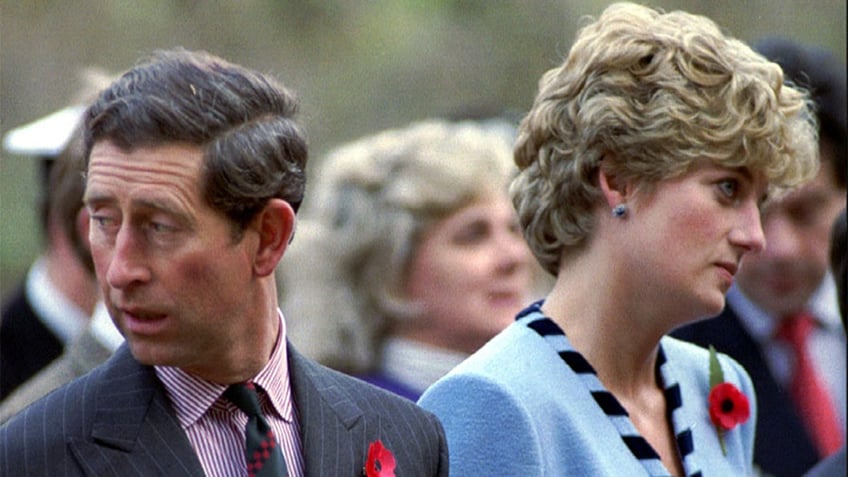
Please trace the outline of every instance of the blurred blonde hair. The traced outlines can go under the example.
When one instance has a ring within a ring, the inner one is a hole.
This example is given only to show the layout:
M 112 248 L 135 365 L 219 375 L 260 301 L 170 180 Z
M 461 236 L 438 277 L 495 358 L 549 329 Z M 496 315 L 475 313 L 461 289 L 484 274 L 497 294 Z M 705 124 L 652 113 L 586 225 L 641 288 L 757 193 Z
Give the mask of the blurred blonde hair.
M 602 199 L 596 180 L 601 161 L 617 176 L 649 189 L 652 184 L 683 174 L 697 161 L 705 159 L 729 168 L 744 167 L 769 179 L 769 197 L 775 197 L 813 177 L 818 167 L 817 127 L 807 92 L 784 84 L 782 70 L 743 43 L 726 35 L 708 18 L 677 11 L 669 13 L 629 3 L 617 3 L 607 8 L 598 19 L 582 27 L 563 65 L 544 73 L 532 108 L 520 124 L 514 155 L 520 172 L 510 189 L 527 242 L 544 269 L 556 276 L 564 252 L 582 245 L 594 228 L 593 210 Z
M 431 226 L 460 209 L 494 193 L 505 194 L 515 170 L 511 152 L 511 139 L 515 128 L 487 127 L 477 123 L 427 120 L 357 140 L 331 151 L 321 164 L 299 217 L 295 240 L 278 267 L 281 301 L 292 341 L 306 354 L 334 368 L 353 373 L 366 371 L 375 365 L 385 331 L 393 320 L 415 319 L 416 307 L 404 294 L 408 266 L 422 237 Z

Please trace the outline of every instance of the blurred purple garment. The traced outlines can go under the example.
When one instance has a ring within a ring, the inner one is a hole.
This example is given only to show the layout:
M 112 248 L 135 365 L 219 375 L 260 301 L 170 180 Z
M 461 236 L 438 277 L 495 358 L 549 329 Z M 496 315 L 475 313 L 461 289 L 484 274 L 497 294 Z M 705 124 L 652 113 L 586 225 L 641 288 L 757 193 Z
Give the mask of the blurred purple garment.
M 368 383 L 376 386 L 416 402 L 422 393 L 412 389 L 396 380 L 381 373 L 372 373 L 356 377 Z

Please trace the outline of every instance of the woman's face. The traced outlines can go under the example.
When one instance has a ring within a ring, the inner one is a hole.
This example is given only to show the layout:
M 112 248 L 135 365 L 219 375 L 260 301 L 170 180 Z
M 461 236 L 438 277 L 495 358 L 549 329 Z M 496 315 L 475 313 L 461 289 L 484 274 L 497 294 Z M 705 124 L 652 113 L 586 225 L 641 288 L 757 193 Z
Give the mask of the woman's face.
M 531 296 L 533 258 L 519 230 L 515 213 L 507 196 L 503 193 L 472 203 L 433 225 L 423 236 L 409 269 L 406 289 L 412 299 L 422 307 L 422 315 L 415 320 L 408 336 L 432 345 L 463 352 L 473 352 L 511 322 Z
M 618 236 L 621 242 L 616 248 L 621 250 L 625 266 L 637 274 L 636 287 L 641 295 L 632 297 L 656 310 L 663 310 L 678 321 L 672 326 L 718 314 L 725 305 L 725 294 L 733 282 L 743 256 L 748 253 L 760 251 L 766 244 L 761 224 L 759 206 L 766 190 L 766 181 L 745 169 L 728 169 L 705 161 L 696 165 L 694 169 L 681 176 L 661 182 L 650 192 L 635 199 Z

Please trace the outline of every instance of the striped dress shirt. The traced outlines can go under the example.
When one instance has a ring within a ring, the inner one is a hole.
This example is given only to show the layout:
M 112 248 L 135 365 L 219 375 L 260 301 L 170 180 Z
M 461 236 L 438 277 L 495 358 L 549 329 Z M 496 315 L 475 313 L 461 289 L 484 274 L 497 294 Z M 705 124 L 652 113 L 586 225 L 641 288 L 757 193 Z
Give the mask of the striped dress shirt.
M 244 452 L 247 416 L 222 396 L 227 386 L 201 379 L 175 367 L 155 366 L 156 374 L 163 383 L 174 408 L 178 419 L 199 459 L 206 475 L 210 477 L 247 476 Z M 298 421 L 291 390 L 287 361 L 284 318 L 279 310 L 280 330 L 269 363 L 251 380 L 263 391 L 259 393 L 262 411 L 276 436 L 286 461 L 289 477 L 302 477 L 304 468 Z

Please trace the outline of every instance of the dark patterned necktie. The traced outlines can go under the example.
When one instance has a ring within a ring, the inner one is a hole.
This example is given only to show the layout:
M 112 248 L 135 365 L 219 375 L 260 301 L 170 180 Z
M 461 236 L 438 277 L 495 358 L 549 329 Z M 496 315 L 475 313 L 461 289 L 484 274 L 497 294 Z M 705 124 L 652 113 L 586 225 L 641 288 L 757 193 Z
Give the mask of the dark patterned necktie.
M 270 426 L 261 412 L 256 388 L 252 382 L 234 384 L 228 387 L 223 395 L 249 417 L 245 428 L 246 440 L 245 453 L 247 464 L 247 476 L 252 477 L 279 477 L 287 475 L 285 460 Z

